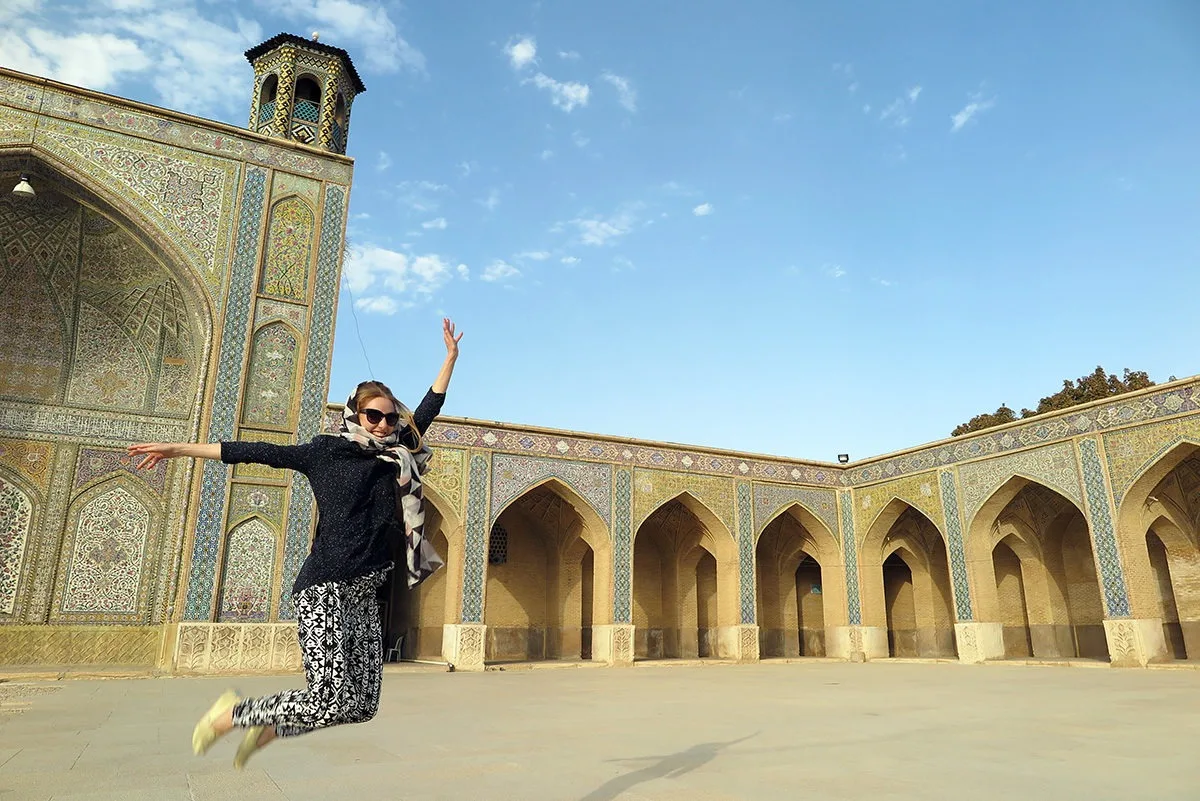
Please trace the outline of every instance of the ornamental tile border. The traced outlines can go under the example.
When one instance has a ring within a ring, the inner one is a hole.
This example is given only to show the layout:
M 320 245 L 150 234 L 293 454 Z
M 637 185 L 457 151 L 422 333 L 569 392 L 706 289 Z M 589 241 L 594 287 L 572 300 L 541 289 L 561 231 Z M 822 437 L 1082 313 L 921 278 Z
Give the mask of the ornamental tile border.
M 751 485 L 746 482 L 738 482 L 736 489 L 738 528 L 740 590 L 740 623 L 744 625 L 754 624 L 756 620 L 755 529 L 753 522 L 753 506 Z
M 758 535 L 783 510 L 793 504 L 800 504 L 827 526 L 831 535 L 840 543 L 837 516 L 837 503 L 836 492 L 832 490 L 753 482 L 754 516 L 754 528 Z
M 1103 435 L 1104 447 L 1115 505 L 1119 509 L 1124 497 L 1137 479 L 1149 468 L 1183 441 L 1200 443 L 1200 417 L 1187 417 L 1167 422 L 1130 428 Z
M 488 516 L 487 499 L 490 466 L 488 458 L 480 454 L 471 454 L 469 471 L 467 509 L 465 532 L 465 550 L 462 607 L 462 623 L 482 623 L 485 561 L 488 534 L 487 523 Z
M 1097 561 L 1100 565 L 1107 617 L 1111 618 L 1130 617 L 1130 610 L 1125 581 L 1116 540 L 1107 484 L 1099 454 L 1097 440 L 1093 438 L 1085 438 L 1079 442 L 1079 451 L 1093 540 L 1095 545 Z
M 1053 445 L 962 465 L 957 469 L 963 488 L 962 507 L 963 517 L 969 527 L 978 510 L 996 490 L 1016 474 L 1036 481 L 1066 497 L 1082 507 L 1084 503 L 1073 446 L 1068 442 Z
M 949 470 L 941 470 L 939 474 L 941 493 L 946 525 L 957 622 L 965 622 L 973 620 L 973 614 L 963 540 L 961 519 L 954 474 Z
M 861 606 L 859 589 L 853 502 L 853 496 L 849 490 L 838 491 L 841 525 L 841 538 L 844 549 L 848 618 L 848 625 L 853 626 L 861 625 Z
M 612 523 L 612 466 L 601 463 L 587 463 L 504 454 L 493 455 L 490 520 L 494 521 L 508 503 L 544 480 L 554 478 L 561 481 L 588 502 L 609 529 Z
M 614 502 L 615 509 L 613 526 L 614 624 L 628 624 L 632 622 L 631 611 L 632 589 L 631 585 L 632 561 L 632 471 L 627 468 L 617 468 L 615 477 Z

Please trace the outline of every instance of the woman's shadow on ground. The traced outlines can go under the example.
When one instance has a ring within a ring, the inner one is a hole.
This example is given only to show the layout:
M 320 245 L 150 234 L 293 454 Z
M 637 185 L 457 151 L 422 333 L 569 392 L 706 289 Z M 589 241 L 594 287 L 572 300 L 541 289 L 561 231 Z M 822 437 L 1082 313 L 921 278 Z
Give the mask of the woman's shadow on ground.
M 657 760 L 655 763 L 641 769 L 616 777 L 586 796 L 580 801 L 611 801 L 636 785 L 660 778 L 676 778 L 699 768 L 713 760 L 722 750 L 756 736 L 758 732 L 732 741 L 702 743 L 673 754 L 610 760 L 610 762 L 638 762 Z

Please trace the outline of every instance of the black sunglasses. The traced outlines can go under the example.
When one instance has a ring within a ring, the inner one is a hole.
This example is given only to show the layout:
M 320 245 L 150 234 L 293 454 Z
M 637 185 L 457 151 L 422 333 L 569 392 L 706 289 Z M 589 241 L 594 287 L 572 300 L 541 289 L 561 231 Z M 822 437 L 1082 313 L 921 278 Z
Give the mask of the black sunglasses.
M 399 413 L 395 412 L 385 414 L 378 409 L 368 408 L 359 413 L 364 415 L 369 423 L 373 425 L 377 425 L 382 421 L 386 421 L 387 425 L 394 427 L 398 424 L 400 417 Z

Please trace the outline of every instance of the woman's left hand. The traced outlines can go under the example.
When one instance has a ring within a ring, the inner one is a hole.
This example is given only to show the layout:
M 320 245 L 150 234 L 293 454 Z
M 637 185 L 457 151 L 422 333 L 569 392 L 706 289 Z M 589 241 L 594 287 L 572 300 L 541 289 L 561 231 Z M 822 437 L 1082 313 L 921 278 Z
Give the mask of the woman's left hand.
M 443 318 L 443 336 L 447 351 L 447 359 L 457 359 L 459 352 L 459 348 L 458 344 L 464 334 L 459 333 L 455 337 L 455 324 L 448 318 Z

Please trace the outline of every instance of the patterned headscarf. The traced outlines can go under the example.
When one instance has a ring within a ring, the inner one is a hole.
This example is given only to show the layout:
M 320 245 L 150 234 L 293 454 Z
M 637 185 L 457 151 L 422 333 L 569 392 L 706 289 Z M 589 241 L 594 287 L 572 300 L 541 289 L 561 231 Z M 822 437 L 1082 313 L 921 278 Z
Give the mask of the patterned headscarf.
M 339 431 L 340 436 L 354 443 L 377 458 L 397 465 L 397 498 L 402 514 L 406 545 L 406 578 L 408 587 L 413 588 L 445 564 L 433 546 L 423 535 L 424 516 L 422 487 L 420 476 L 427 471 L 432 452 L 423 442 L 414 453 L 404 442 L 420 443 L 419 432 L 412 430 L 406 421 L 412 420 L 412 413 L 394 397 L 387 395 L 401 415 L 401 422 L 390 435 L 381 439 L 374 436 L 357 422 L 358 410 L 355 405 L 356 390 L 346 401 Z

